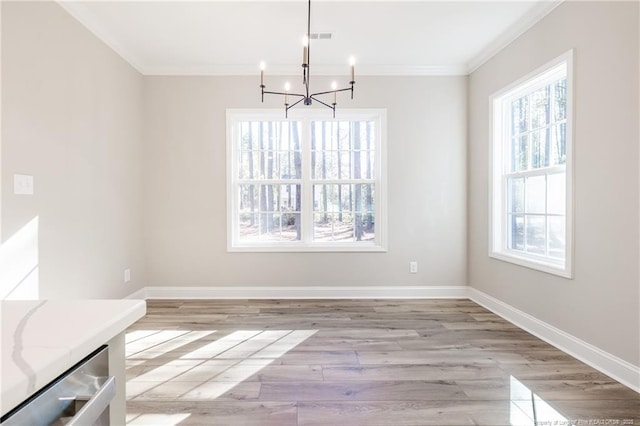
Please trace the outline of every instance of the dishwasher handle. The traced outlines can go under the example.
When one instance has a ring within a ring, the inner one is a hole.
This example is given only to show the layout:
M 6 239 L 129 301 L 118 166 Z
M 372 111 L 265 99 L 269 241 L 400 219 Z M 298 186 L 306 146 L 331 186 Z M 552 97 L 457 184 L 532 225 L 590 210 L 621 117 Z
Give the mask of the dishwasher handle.
M 91 399 L 88 400 L 66 424 L 66 426 L 82 426 L 95 424 L 104 411 L 108 409 L 110 403 L 114 397 L 116 392 L 115 383 L 115 377 L 110 376 L 94 395 Z

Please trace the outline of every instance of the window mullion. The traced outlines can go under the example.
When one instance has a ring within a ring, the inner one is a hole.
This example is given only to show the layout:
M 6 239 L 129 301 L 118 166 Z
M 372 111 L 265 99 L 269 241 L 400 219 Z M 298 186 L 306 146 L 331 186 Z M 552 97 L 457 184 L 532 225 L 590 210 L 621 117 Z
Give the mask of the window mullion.
M 302 183 L 301 187 L 302 193 L 301 222 L 301 236 L 302 242 L 306 244 L 312 242 L 313 238 L 313 183 L 311 179 L 312 164 L 311 159 L 311 119 L 305 119 L 301 121 L 301 138 L 302 160 Z

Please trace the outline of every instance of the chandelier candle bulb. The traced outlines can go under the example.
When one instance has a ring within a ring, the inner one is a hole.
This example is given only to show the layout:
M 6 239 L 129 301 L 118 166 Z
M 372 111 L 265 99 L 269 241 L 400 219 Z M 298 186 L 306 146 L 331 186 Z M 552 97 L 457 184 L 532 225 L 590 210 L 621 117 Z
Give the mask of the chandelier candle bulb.
M 355 59 L 354 57 L 350 57 L 350 67 L 351 79 L 351 83 L 354 83 L 355 81 Z
M 265 64 L 264 62 L 260 62 L 260 83 L 261 87 L 264 87 L 264 74 Z
M 288 105 L 288 93 L 290 89 L 290 83 L 288 82 L 286 82 L 284 87 L 285 91 L 285 105 Z
M 307 67 L 308 66 L 309 58 L 309 52 L 308 48 L 309 44 L 309 40 L 308 36 L 305 35 L 303 38 L 303 61 L 302 65 L 303 67 Z
M 334 92 L 334 97 L 333 104 L 335 105 L 337 102 L 337 94 L 336 90 L 337 88 L 337 84 L 334 80 L 331 87 Z

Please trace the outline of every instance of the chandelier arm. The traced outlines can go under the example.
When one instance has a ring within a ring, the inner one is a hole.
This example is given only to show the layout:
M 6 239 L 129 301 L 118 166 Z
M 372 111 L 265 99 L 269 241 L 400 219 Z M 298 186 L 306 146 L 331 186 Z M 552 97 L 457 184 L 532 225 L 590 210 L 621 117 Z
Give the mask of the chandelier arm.
M 304 100 L 309 98 L 303 97 L 302 97 L 294 103 L 290 105 L 285 102 L 285 118 L 289 119 L 288 118 L 288 110 L 294 107 L 299 103 Z
M 319 99 L 314 97 L 312 94 L 310 98 L 331 109 L 332 111 L 333 117 L 335 120 L 336 107 L 336 103 L 334 103 L 331 105 L 328 104 Z
M 311 95 L 310 98 L 317 102 L 318 102 L 323 105 L 329 108 L 334 109 L 334 106 L 331 105 L 326 103 L 319 99 L 314 97 L 316 95 Z
M 321 92 L 314 93 L 309 96 L 313 98 L 315 96 L 329 94 L 337 93 L 345 91 L 350 91 L 353 89 L 350 87 L 347 88 L 339 89 Z
M 302 97 L 302 98 L 298 100 L 294 103 L 290 105 L 287 104 L 286 111 L 287 109 L 287 111 L 295 106 L 299 103 L 303 101 L 305 98 L 306 97 Z
M 307 96 L 303 94 L 302 94 L 286 92 L 277 92 L 269 91 L 265 91 L 262 93 L 267 94 L 287 96 L 295 96 L 299 97 L 304 98 Z

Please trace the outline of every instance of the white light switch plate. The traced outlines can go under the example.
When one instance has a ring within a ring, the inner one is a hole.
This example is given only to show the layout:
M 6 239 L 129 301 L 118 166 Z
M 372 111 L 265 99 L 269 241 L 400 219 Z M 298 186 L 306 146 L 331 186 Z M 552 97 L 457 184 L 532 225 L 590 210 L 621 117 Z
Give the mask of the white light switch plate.
M 14 194 L 21 195 L 33 195 L 34 191 L 34 180 L 33 176 L 29 175 L 14 174 Z

